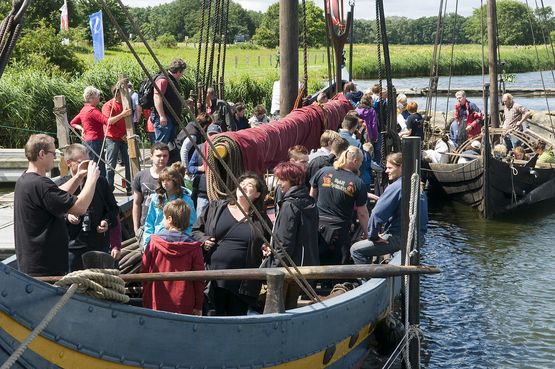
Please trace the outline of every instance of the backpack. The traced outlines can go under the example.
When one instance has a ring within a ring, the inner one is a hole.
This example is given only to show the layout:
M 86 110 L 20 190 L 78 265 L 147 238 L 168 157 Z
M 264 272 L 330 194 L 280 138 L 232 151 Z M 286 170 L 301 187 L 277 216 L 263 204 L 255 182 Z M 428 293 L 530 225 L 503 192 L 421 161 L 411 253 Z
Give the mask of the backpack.
M 152 80 L 149 78 L 147 78 L 141 82 L 138 92 L 138 97 L 139 95 L 138 101 L 139 105 L 144 109 L 152 109 L 154 106 L 153 94 L 155 89 L 154 85 L 154 81 L 159 77 L 163 75 L 163 72 L 158 72 L 152 76 Z

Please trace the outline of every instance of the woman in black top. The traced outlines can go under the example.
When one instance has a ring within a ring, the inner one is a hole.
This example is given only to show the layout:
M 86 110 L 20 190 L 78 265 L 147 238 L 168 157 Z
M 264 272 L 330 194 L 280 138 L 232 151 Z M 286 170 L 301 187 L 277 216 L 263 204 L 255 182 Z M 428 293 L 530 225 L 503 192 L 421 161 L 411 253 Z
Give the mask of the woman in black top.
M 319 265 L 318 234 L 318 226 L 319 222 L 318 211 L 314 198 L 310 197 L 306 186 L 304 169 L 298 165 L 291 162 L 284 162 L 274 167 L 274 174 L 278 180 L 278 184 L 283 194 L 279 207 L 280 211 L 277 216 L 274 227 L 274 236 L 272 244 L 276 254 L 270 256 L 270 266 L 277 267 L 285 265 L 292 266 L 287 259 L 287 254 L 297 266 L 304 266 Z M 286 309 L 296 308 L 300 291 L 300 287 L 295 284 L 290 284 L 287 289 L 285 300 Z M 264 256 L 271 254 L 268 247 L 264 247 Z
M 240 185 L 247 197 L 237 187 L 234 198 L 210 203 L 207 210 L 198 219 L 193 228 L 193 237 L 202 242 L 205 253 L 205 261 L 209 270 L 248 268 L 258 268 L 262 260 L 263 235 L 269 240 L 269 235 L 262 226 L 265 221 L 271 228 L 271 223 L 264 209 L 264 199 L 268 190 L 263 180 L 257 174 L 247 173 L 238 178 Z M 216 311 L 216 315 L 246 315 L 249 306 L 255 307 L 261 285 L 261 281 L 233 281 L 217 280 L 212 283 L 213 301 Z M 263 219 L 258 219 L 249 205 L 249 199 L 262 215 Z M 241 209 L 246 212 L 253 225 L 245 217 Z

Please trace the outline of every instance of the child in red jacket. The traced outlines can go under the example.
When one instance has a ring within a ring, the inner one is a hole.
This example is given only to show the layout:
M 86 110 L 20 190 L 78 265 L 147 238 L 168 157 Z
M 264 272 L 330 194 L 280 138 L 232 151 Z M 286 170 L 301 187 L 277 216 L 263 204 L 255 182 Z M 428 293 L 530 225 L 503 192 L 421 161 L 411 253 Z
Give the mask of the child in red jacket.
M 201 243 L 184 234 L 184 230 L 188 227 L 190 210 L 185 202 L 179 198 L 166 204 L 163 209 L 165 230 L 156 235 L 152 235 L 142 259 L 142 273 L 204 270 L 204 263 Z M 143 306 L 155 310 L 160 310 L 185 314 L 201 315 L 204 297 L 204 281 L 157 281 L 143 283 Z

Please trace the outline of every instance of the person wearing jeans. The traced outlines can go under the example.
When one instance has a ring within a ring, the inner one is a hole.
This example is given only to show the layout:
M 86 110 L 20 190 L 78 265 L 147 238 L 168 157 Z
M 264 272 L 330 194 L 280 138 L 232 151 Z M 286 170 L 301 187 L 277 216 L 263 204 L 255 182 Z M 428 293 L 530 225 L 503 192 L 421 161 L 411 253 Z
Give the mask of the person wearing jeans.
M 118 154 L 121 153 L 121 157 L 125 168 L 125 173 L 127 194 L 131 196 L 131 186 L 130 182 L 131 178 L 128 151 L 127 152 L 126 127 L 124 117 L 131 115 L 131 109 L 124 109 L 121 100 L 121 96 L 118 88 L 118 84 L 111 88 L 115 97 L 104 104 L 102 110 L 103 115 L 107 117 L 122 116 L 119 120 L 107 125 L 106 130 L 106 140 L 105 145 L 106 149 L 107 175 L 107 181 L 112 191 L 114 190 L 115 170 L 118 159 Z

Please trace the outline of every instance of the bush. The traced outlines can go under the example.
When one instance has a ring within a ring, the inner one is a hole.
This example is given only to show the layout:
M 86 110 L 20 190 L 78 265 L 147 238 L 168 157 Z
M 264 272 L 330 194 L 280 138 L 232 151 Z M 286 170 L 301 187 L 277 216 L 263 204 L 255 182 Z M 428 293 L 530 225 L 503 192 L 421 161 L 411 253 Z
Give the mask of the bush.
M 243 50 L 258 50 L 261 48 L 249 41 L 250 42 L 243 42 L 234 44 L 232 47 Z
M 77 56 L 75 52 L 76 48 L 71 45 L 63 45 L 62 42 L 64 36 L 56 31 L 52 26 L 47 25 L 41 20 L 38 26 L 24 33 L 18 41 L 14 51 L 13 60 L 17 61 L 20 66 L 39 67 L 44 67 L 48 70 L 54 70 L 58 69 L 63 72 L 75 75 L 83 72 L 84 68 L 84 64 Z M 36 64 L 37 60 L 44 64 Z
M 157 37 L 155 42 L 158 48 L 176 48 L 177 46 L 177 41 L 176 39 L 173 35 L 166 33 Z

